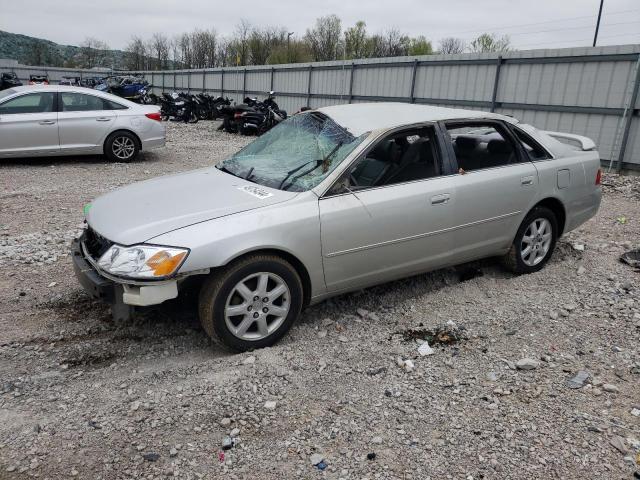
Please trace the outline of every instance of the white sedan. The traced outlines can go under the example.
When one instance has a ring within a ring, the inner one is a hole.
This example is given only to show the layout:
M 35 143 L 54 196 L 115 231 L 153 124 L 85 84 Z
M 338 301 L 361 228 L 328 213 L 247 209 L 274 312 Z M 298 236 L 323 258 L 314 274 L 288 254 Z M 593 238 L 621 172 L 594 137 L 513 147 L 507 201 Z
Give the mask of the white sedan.
M 145 150 L 165 145 L 165 128 L 161 121 L 159 106 L 140 105 L 110 94 L 80 87 L 49 85 L 15 87 L 0 92 L 0 158 L 71 155 L 104 154 L 112 161 L 127 162 L 135 158 L 140 150 Z

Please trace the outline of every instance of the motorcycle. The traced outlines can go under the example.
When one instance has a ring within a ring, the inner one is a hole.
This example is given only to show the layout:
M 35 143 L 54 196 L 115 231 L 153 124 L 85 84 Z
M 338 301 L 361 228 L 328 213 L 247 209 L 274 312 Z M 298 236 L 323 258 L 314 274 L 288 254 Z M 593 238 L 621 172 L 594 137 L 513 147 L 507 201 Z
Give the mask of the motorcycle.
M 158 97 L 161 105 L 161 116 L 162 120 L 182 121 L 186 123 L 197 123 L 199 119 L 197 113 L 197 108 L 198 104 L 193 95 L 173 92 L 171 94 L 163 93 L 162 97 Z
M 261 135 L 272 128 L 283 120 L 287 118 L 287 112 L 280 109 L 275 100 L 275 94 L 272 90 L 266 99 L 261 102 L 256 99 L 251 99 L 250 107 L 253 108 L 233 113 L 237 125 L 237 129 L 240 134 L 247 135 Z

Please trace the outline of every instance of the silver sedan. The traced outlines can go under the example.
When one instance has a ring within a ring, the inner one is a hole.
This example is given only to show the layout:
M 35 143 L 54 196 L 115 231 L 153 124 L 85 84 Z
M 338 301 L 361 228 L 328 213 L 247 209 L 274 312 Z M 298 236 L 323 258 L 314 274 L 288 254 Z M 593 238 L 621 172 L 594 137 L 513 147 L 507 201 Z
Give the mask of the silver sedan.
M 113 95 L 81 87 L 43 85 L 37 86 L 14 87 L 0 92 L 0 158 L 69 155 L 103 154 L 113 161 L 126 162 L 135 158 L 139 151 L 165 145 L 165 128 L 161 121 L 158 107 L 137 104 Z
M 507 116 L 481 112 L 402 104 L 357 104 L 328 107 L 295 115 L 214 167 L 141 182 L 104 195 L 87 207 L 87 229 L 72 247 L 77 278 L 89 293 L 112 304 L 114 315 L 126 315 L 131 306 L 156 304 L 177 296 L 189 277 L 201 278 L 199 317 L 207 334 L 233 350 L 244 350 L 271 345 L 285 334 L 305 306 L 342 293 L 423 272 L 486 257 L 501 256 L 506 267 L 519 274 L 540 271 L 552 255 L 558 237 L 582 224 L 597 212 L 601 197 L 599 157 L 592 140 L 577 135 L 541 131 Z

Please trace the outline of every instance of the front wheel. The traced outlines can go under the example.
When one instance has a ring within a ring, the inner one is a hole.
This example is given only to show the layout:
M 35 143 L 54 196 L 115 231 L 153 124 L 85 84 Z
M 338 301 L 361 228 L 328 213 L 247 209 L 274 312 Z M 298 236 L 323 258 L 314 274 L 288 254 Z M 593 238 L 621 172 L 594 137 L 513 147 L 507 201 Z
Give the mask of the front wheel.
M 138 154 L 140 149 L 137 138 L 130 132 L 123 131 L 121 132 L 116 132 L 109 136 L 105 142 L 104 149 L 104 153 L 108 159 L 114 162 L 128 162 L 134 159 Z
M 302 308 L 303 300 L 303 288 L 299 275 L 289 262 L 279 257 L 271 255 L 252 255 L 236 262 L 211 276 L 201 288 L 199 302 L 199 314 L 201 323 L 204 329 L 213 340 L 234 351 L 244 351 L 271 346 L 284 336 L 298 317 Z
M 543 268 L 550 258 L 555 248 L 558 234 L 557 220 L 555 214 L 546 207 L 535 207 L 525 218 L 519 228 L 510 250 L 503 258 L 503 262 L 507 268 L 516 273 L 523 274 L 536 272 Z

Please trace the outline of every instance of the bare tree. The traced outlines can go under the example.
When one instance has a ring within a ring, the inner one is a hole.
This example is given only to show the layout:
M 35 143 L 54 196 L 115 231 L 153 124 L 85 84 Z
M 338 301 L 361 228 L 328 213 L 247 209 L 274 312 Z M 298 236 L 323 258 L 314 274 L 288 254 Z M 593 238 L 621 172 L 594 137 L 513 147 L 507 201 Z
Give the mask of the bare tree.
M 317 61 L 335 60 L 338 56 L 338 52 L 341 38 L 341 20 L 335 15 L 329 15 L 317 19 L 314 27 L 306 31 L 305 39 L 309 46 L 313 59 Z
M 466 48 L 466 44 L 463 39 L 452 37 L 447 37 L 439 40 L 439 53 L 444 54 L 459 54 L 464 52 Z
M 171 56 L 171 60 L 173 64 L 173 69 L 178 69 L 181 62 L 180 55 L 180 36 L 174 36 L 169 42 L 169 48 Z
M 472 41 L 469 48 L 473 52 L 479 53 L 492 52 L 505 52 L 510 50 L 510 39 L 507 35 L 499 37 L 495 34 L 484 33 Z
M 109 49 L 108 45 L 104 42 L 92 37 L 88 37 L 80 44 L 80 60 L 83 67 L 88 68 L 92 68 L 96 66 L 103 66 Z
M 191 36 L 185 33 L 180 36 L 179 42 L 180 54 L 181 62 L 184 68 L 192 68 L 193 64 Z
M 366 23 L 363 21 L 359 21 L 353 26 L 345 31 L 345 50 L 347 58 L 355 59 L 356 58 L 364 58 L 368 57 Z
M 146 54 L 144 41 L 140 37 L 134 36 L 131 39 L 131 40 L 126 48 L 126 65 L 129 70 L 141 70 L 145 68 L 145 56 Z
M 154 33 L 151 41 L 153 50 L 153 54 L 155 58 L 155 63 L 156 69 L 166 69 L 168 65 L 169 51 L 169 40 L 164 34 L 160 33 Z
M 399 30 L 393 28 L 386 31 L 383 37 L 384 39 L 384 57 L 403 56 L 407 55 L 410 44 L 410 40 L 408 36 L 402 34 Z

